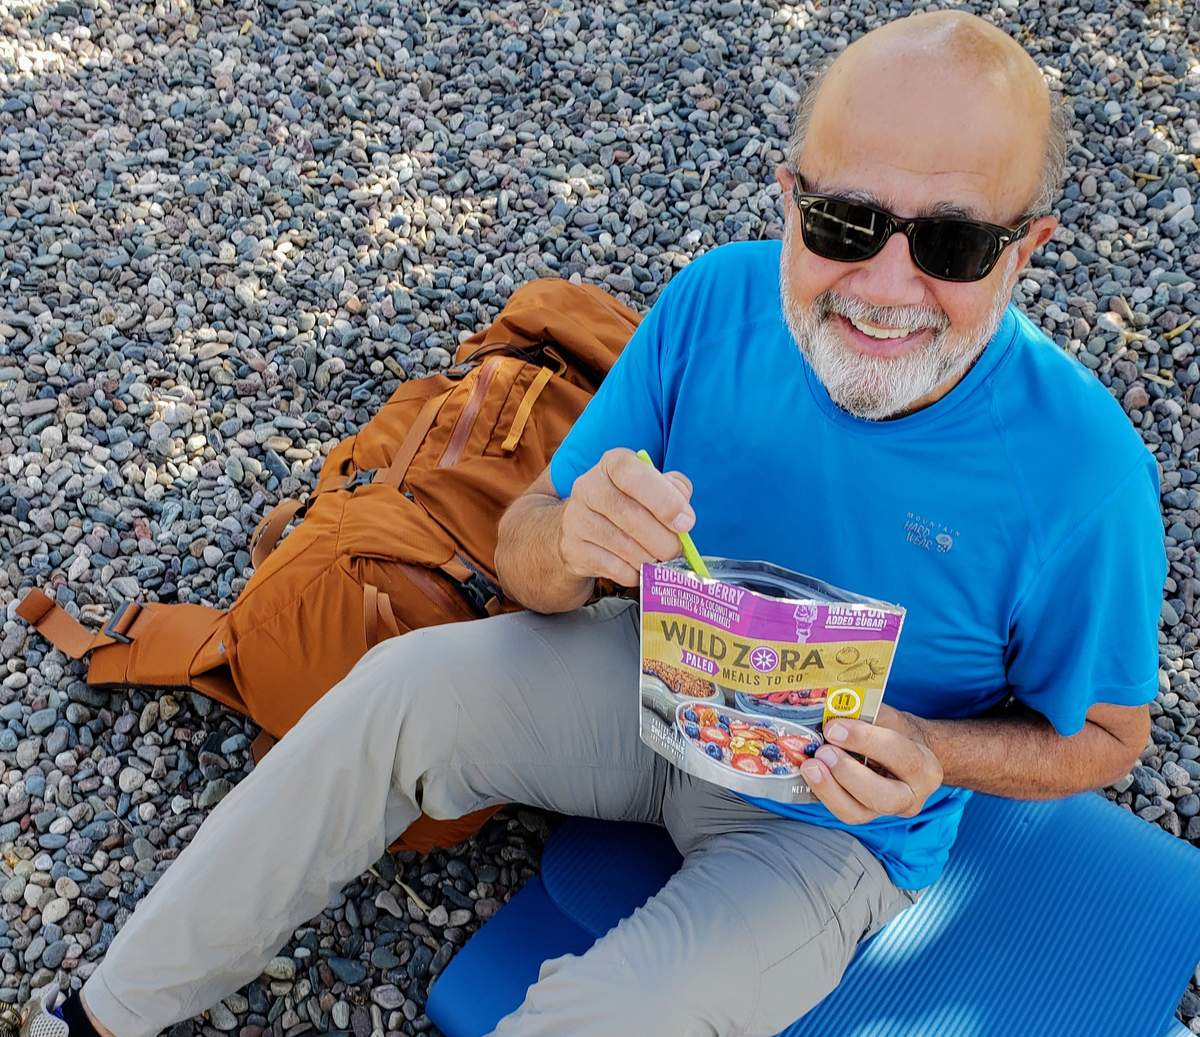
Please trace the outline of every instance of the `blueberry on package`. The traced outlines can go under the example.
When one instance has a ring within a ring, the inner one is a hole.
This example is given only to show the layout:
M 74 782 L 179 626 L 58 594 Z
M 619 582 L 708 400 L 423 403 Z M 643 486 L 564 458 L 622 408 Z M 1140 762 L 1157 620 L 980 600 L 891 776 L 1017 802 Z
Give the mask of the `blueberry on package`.
M 799 765 L 819 748 L 823 723 L 833 716 L 856 717 L 873 723 L 881 703 L 904 618 L 902 607 L 855 594 L 769 563 L 705 557 L 712 578 L 698 577 L 682 560 L 643 565 L 640 579 L 641 625 L 640 731 L 643 741 L 684 771 L 741 793 L 790 803 L 811 802 L 814 798 Z

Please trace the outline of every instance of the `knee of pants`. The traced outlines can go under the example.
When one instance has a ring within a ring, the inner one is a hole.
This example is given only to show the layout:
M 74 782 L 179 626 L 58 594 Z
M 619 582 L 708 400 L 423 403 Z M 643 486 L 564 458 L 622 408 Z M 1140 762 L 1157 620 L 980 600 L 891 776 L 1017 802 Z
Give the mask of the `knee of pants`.
M 757 955 L 747 921 L 739 912 L 737 901 L 728 895 L 710 896 L 689 884 L 685 889 L 667 888 L 636 913 L 620 923 L 581 956 L 568 955 L 545 963 L 515 1021 L 538 1020 L 543 1029 L 529 1028 L 530 1033 L 566 1033 L 602 1037 L 632 1034 L 670 1034 L 676 1037 L 718 1037 L 742 1033 L 755 1008 Z M 520 1025 L 511 1032 L 525 1034 Z
M 719 971 L 713 972 L 700 965 L 693 971 L 672 968 L 669 959 L 650 968 L 636 968 L 619 956 L 598 961 L 592 951 L 582 957 L 570 955 L 546 962 L 520 1009 L 497 1030 L 497 1034 L 546 1035 L 570 1034 L 589 1037 L 624 1037 L 631 1034 L 669 1034 L 673 1037 L 722 1037 L 742 1031 L 744 1018 L 751 1010 L 748 991 L 723 985 Z M 726 990 L 723 998 L 709 996 L 717 989 Z
M 397 740 L 397 755 L 419 769 L 425 761 L 441 760 L 452 746 L 461 710 L 473 708 L 488 684 L 488 650 L 474 622 L 417 629 L 384 641 L 370 649 L 353 668 L 310 712 L 323 714 L 321 724 L 345 732 L 359 732 L 364 739 L 374 733 L 392 732 Z

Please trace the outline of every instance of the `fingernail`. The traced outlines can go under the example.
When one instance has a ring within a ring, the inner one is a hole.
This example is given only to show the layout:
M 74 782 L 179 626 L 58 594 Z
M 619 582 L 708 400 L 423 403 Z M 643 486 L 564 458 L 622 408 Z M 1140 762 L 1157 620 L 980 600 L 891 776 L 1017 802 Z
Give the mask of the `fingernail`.
M 846 727 L 842 724 L 834 723 L 825 729 L 826 736 L 829 740 L 836 741 L 842 741 L 847 737 L 848 733 Z
M 801 772 L 810 785 L 814 785 L 818 784 L 822 781 L 824 776 L 821 768 L 815 766 L 811 764 L 806 764 L 801 767 Z
M 832 768 L 837 761 L 837 754 L 833 749 L 827 746 L 823 746 L 815 752 L 816 758 Z
M 694 525 L 695 519 L 694 514 L 689 511 L 682 511 L 672 520 L 671 527 L 675 532 L 684 532 L 690 529 Z

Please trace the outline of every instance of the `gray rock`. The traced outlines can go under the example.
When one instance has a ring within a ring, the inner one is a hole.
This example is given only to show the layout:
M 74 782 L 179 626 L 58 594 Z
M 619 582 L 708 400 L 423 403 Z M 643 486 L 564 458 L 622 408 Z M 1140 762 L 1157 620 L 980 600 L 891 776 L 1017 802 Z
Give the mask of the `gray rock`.
M 57 721 L 57 712 L 53 709 L 42 709 L 32 714 L 29 719 L 28 728 L 33 734 L 40 735 L 50 730 Z
M 371 1000 L 385 1011 L 397 1009 L 402 1005 L 405 999 L 397 987 L 391 984 L 386 984 L 375 988 L 371 992 Z
M 263 970 L 264 974 L 273 979 L 285 981 L 292 981 L 296 974 L 295 962 L 291 958 L 279 956 L 272 959 Z
M 1161 772 L 1164 779 L 1170 787 L 1180 788 L 1187 787 L 1190 781 L 1190 777 L 1187 771 L 1177 764 L 1172 762 L 1168 762 L 1163 765 Z
M 227 1008 L 223 1002 L 218 1002 L 208 1009 L 208 1017 L 214 1028 L 223 1032 L 228 1032 L 237 1028 L 239 1024 L 235 1015 Z
M 70 904 L 65 898 L 59 897 L 51 900 L 42 908 L 42 920 L 43 924 L 57 923 L 67 916 L 70 910 Z
M 140 788 L 145 781 L 146 775 L 141 771 L 132 767 L 127 767 L 122 770 L 118 778 L 118 786 L 122 792 L 130 793 Z
M 41 955 L 41 964 L 47 969 L 57 969 L 62 963 L 66 956 L 68 949 L 67 941 L 60 939 L 48 945 Z
M 226 779 L 220 778 L 209 781 L 198 798 L 197 806 L 202 809 L 208 809 L 214 806 L 232 790 L 232 784 Z
M 328 959 L 329 967 L 337 978 L 348 985 L 352 986 L 360 984 L 366 978 L 367 968 L 360 962 L 338 957 L 332 957 Z

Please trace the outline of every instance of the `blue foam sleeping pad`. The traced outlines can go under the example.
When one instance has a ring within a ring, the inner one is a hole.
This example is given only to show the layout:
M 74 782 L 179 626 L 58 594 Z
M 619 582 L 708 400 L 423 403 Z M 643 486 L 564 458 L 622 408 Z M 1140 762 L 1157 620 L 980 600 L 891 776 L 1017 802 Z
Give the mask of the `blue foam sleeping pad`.
M 1200 851 L 1108 802 L 1098 794 L 1086 793 L 1053 802 L 1019 802 L 976 794 L 969 802 L 945 873 L 917 903 L 860 948 L 837 989 L 780 1037 L 980 1037 L 1110 1035 L 1117 1037 L 1185 1037 L 1173 1015 L 1200 955 Z M 522 1002 L 543 961 L 567 953 L 579 954 L 656 892 L 679 867 L 680 858 L 663 830 L 651 826 L 571 819 L 562 824 L 545 846 L 542 871 L 467 943 L 439 977 L 428 998 L 426 1012 L 447 1037 L 482 1037 Z

